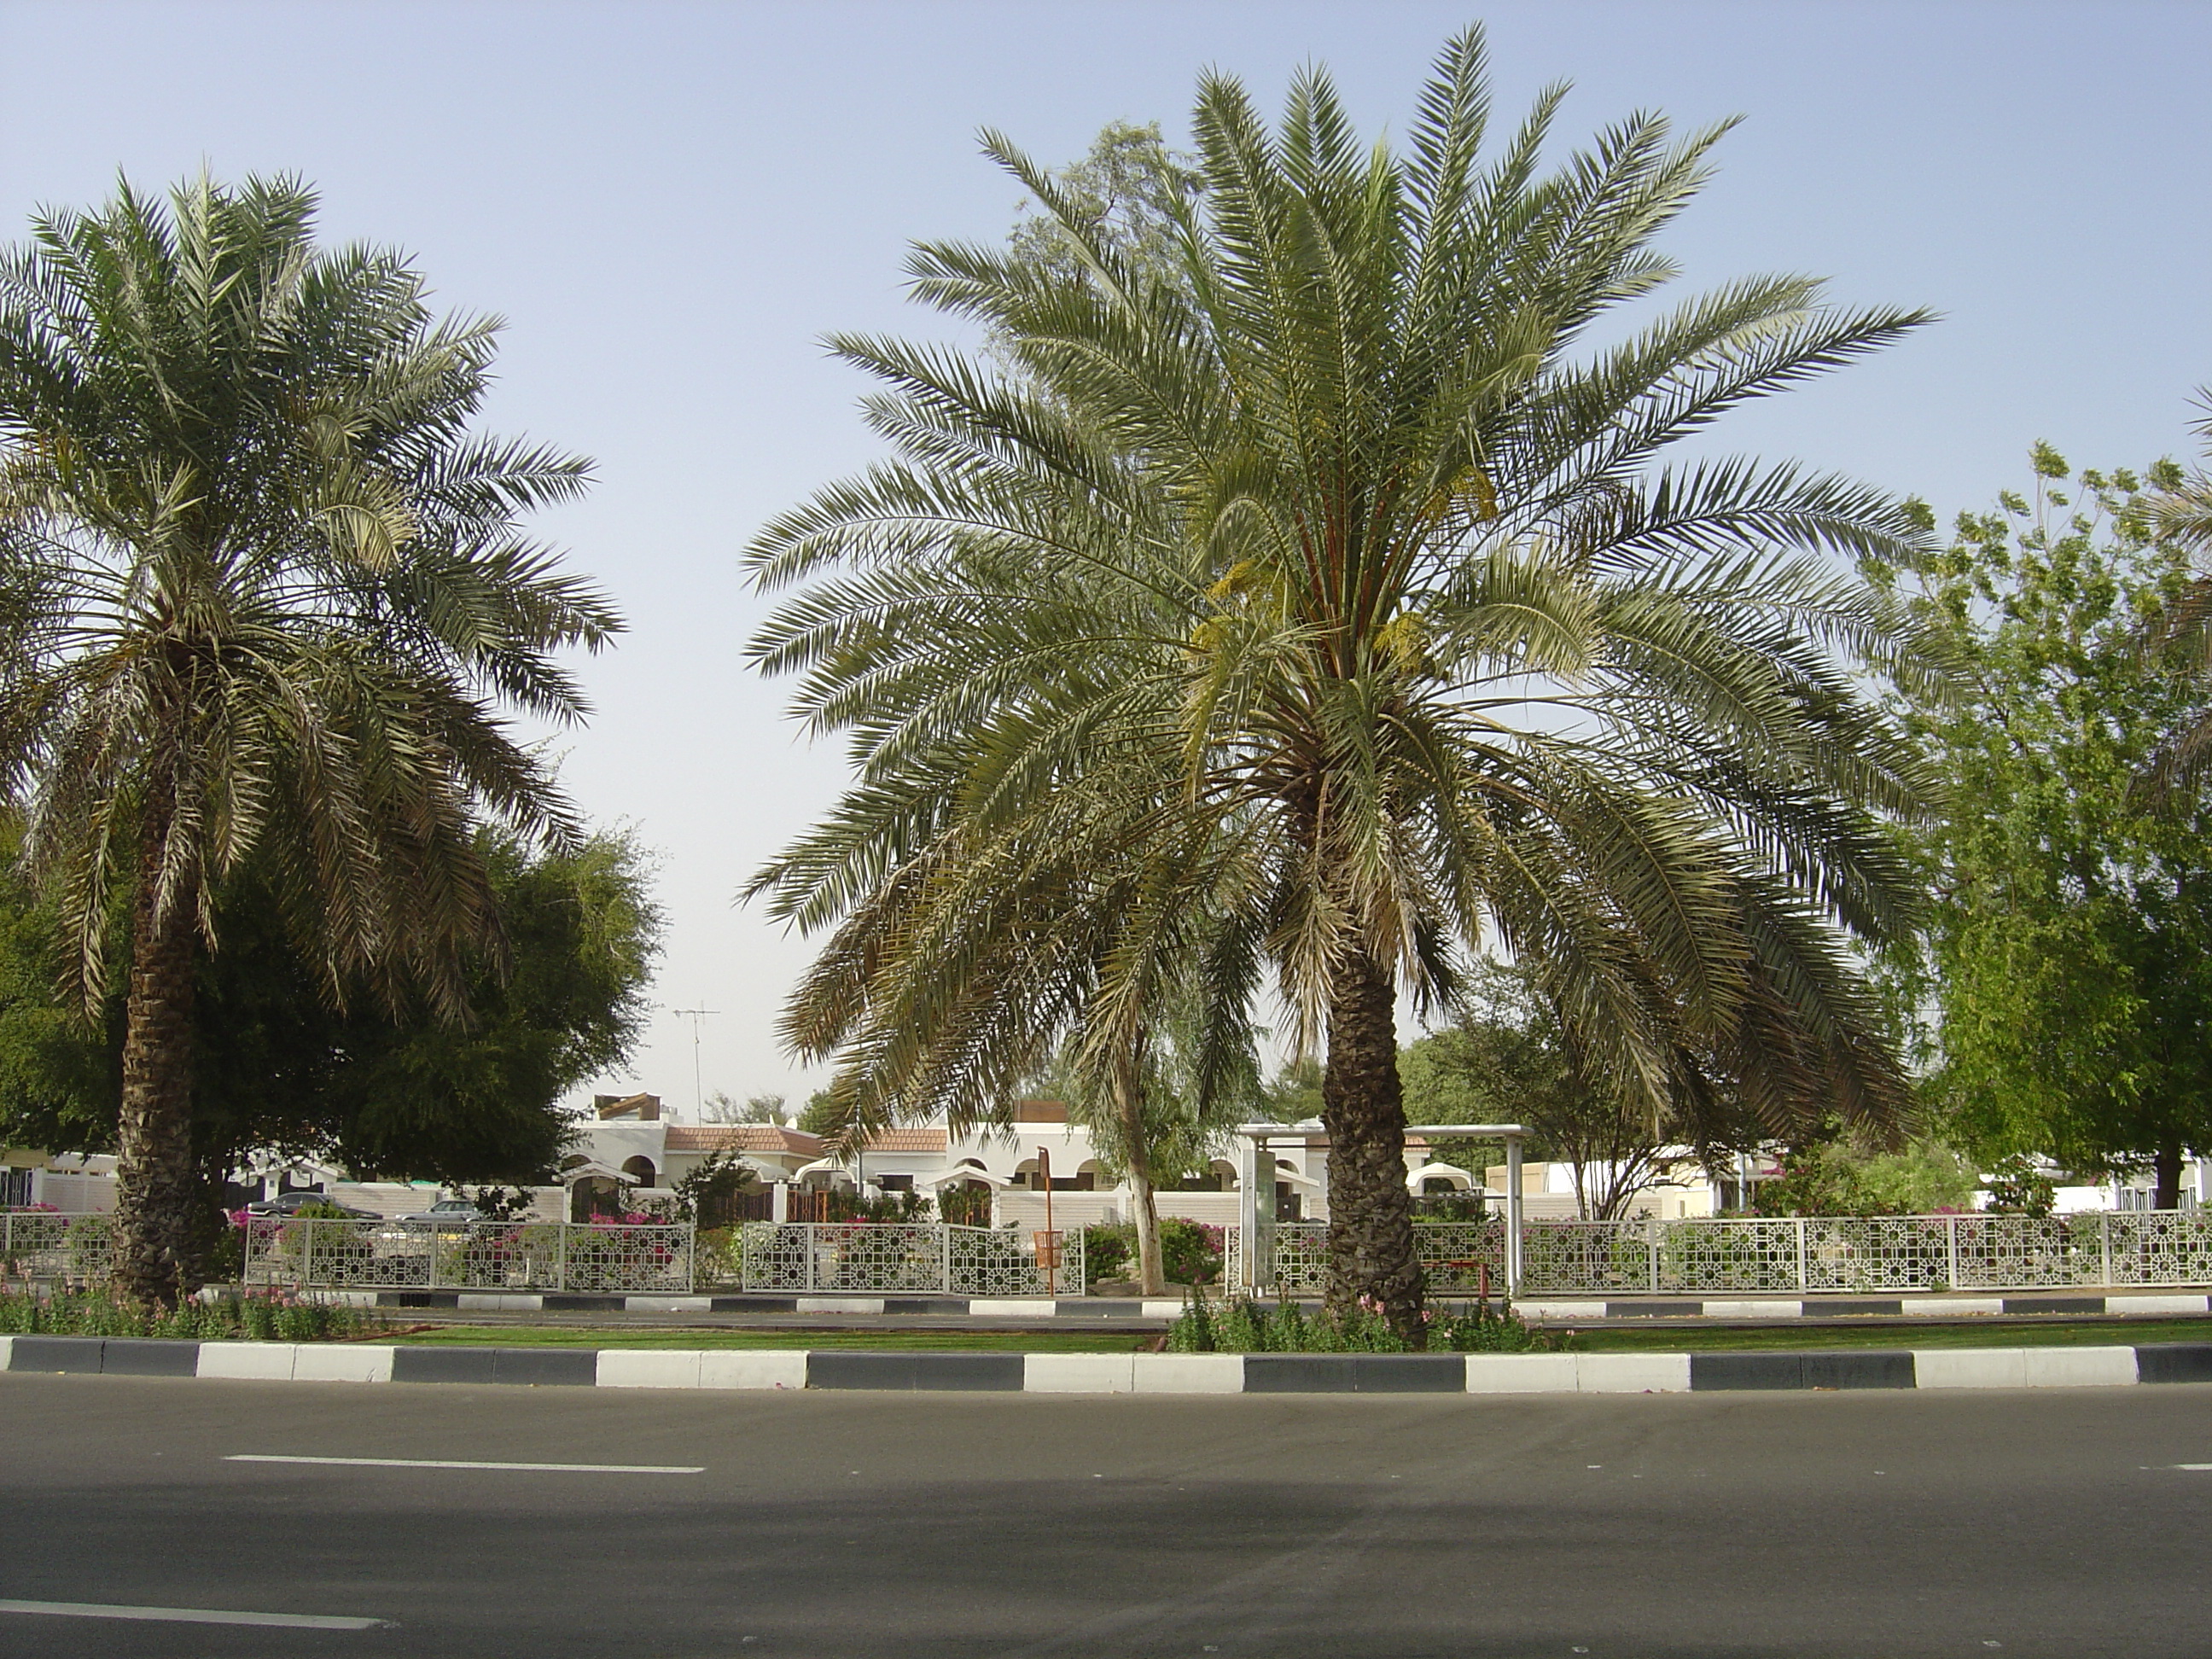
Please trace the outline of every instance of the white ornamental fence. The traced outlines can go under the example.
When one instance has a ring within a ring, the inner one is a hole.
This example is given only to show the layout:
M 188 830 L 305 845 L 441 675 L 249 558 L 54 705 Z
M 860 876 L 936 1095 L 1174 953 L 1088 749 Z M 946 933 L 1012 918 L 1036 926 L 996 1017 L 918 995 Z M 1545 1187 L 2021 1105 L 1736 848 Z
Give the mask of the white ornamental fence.
M 112 1270 L 113 1220 L 107 1213 L 64 1213 L 33 1210 L 0 1213 L 0 1279 L 88 1285 L 106 1279 Z
M 740 1278 L 744 1291 L 823 1293 L 938 1293 L 973 1297 L 1083 1296 L 1086 1283 L 1081 1230 L 1062 1230 L 1055 1263 L 1042 1252 L 1035 1232 L 1019 1230 L 975 1228 L 939 1224 L 755 1223 L 742 1228 Z
M 253 1218 L 246 1225 L 241 1282 L 247 1286 L 280 1285 L 307 1290 L 435 1290 L 580 1292 L 690 1292 L 695 1278 L 694 1230 L 690 1224 L 542 1222 L 453 1224 L 404 1218 L 395 1221 L 329 1218 Z
M 1577 1294 L 1881 1291 L 2212 1285 L 2212 1211 L 2096 1211 L 2043 1218 L 1983 1213 L 1899 1217 L 1523 1222 L 1522 1295 Z M 1477 1288 L 1485 1267 L 1493 1289 L 1505 1286 L 1504 1219 L 1493 1217 L 1480 1222 L 1416 1224 L 1417 1246 L 1432 1291 L 1448 1294 Z M 1273 1261 L 1258 1264 L 1255 1284 L 1295 1293 L 1320 1291 L 1326 1269 L 1326 1224 L 1282 1222 L 1272 1227 Z

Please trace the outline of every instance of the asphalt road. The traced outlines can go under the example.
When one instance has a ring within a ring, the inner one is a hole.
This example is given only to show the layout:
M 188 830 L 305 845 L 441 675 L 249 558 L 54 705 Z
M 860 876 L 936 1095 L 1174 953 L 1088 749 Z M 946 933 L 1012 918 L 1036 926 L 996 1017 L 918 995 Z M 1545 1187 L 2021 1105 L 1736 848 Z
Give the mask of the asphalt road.
M 281 1655 L 652 1659 L 979 1659 L 1220 1654 L 1223 1659 L 1690 1656 L 2203 1656 L 2211 1652 L 2212 1473 L 2172 1467 L 2212 1462 L 2212 1387 L 1950 1395 L 1929 1392 L 1557 1398 L 727 1395 L 255 1383 L 0 1375 L 0 1601 L 385 1620 L 364 1631 L 182 1623 L 0 1611 L 0 1654 L 210 1659 Z M 698 1474 L 232 1462 L 236 1455 L 702 1467 Z

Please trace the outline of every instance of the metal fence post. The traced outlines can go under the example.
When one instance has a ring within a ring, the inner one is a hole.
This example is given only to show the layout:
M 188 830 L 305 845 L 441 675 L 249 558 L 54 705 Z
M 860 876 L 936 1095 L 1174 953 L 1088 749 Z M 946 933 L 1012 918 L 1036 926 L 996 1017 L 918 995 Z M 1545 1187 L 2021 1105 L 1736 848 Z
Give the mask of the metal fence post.
M 2109 1289 L 2112 1285 L 2111 1245 L 2109 1224 L 2110 1212 L 2100 1210 L 2099 1214 L 2100 1268 L 2100 1283 L 2102 1287 Z
M 429 1257 L 427 1273 L 427 1286 L 435 1290 L 439 1285 L 439 1228 L 434 1219 L 423 1230 Z
M 1806 1218 L 1801 1215 L 1792 1218 L 1794 1223 L 1796 1286 L 1802 1295 L 1809 1289 Z
M 306 1232 L 303 1238 L 300 1288 L 304 1289 L 313 1282 L 314 1248 L 319 1218 L 305 1217 Z
M 942 1294 L 951 1295 L 953 1289 L 952 1262 L 952 1230 L 950 1224 L 939 1224 L 940 1248 L 940 1276 Z
M 1946 1216 L 1948 1288 L 1954 1291 L 1961 1287 L 1958 1243 L 1958 1215 L 1954 1214 Z
M 806 1266 L 806 1289 L 811 1292 L 817 1288 L 817 1242 L 816 1223 L 803 1224 L 805 1231 L 805 1249 Z
M 1661 1224 L 1656 1218 L 1646 1218 L 1644 1228 L 1649 1259 L 1649 1288 L 1654 1294 L 1659 1291 L 1661 1284 Z
M 696 1224 L 686 1224 L 684 1230 L 685 1245 L 686 1266 L 684 1289 L 687 1295 L 692 1293 L 696 1288 Z
M 564 1219 L 557 1224 L 554 1266 L 554 1283 L 556 1291 L 567 1290 L 567 1265 L 568 1234 L 571 1223 Z

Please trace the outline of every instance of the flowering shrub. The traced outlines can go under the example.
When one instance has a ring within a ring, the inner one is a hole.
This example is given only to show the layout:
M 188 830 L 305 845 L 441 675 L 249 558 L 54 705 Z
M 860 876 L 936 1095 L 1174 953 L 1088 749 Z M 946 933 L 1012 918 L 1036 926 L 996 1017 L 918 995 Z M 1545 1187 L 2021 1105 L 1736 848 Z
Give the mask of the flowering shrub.
M 1169 1283 L 1181 1285 L 1212 1284 L 1221 1270 L 1225 1244 L 1224 1228 L 1165 1217 L 1159 1223 L 1164 1273 Z M 1125 1279 L 1134 1273 L 1136 1258 L 1136 1231 L 1133 1224 L 1102 1224 L 1084 1229 L 1085 1267 L 1091 1280 Z

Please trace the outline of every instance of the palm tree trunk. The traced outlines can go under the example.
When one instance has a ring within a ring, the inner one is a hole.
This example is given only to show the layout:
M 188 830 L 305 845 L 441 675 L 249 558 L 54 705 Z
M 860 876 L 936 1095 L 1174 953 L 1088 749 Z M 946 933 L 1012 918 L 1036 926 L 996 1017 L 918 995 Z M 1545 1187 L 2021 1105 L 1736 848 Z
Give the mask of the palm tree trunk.
M 1395 988 L 1390 975 L 1364 950 L 1357 950 L 1337 973 L 1331 989 L 1322 1115 L 1328 1133 L 1329 1268 L 1326 1300 L 1330 1315 L 1341 1317 L 1364 1296 L 1380 1303 L 1392 1327 L 1411 1347 L 1425 1346 L 1425 1280 L 1416 1252 L 1404 1161 L 1405 1121 L 1395 1037 Z
M 118 1137 L 116 1276 L 118 1287 L 131 1299 L 147 1305 L 173 1306 L 195 1285 L 194 1213 L 198 1195 L 191 1149 L 192 1020 L 198 946 L 196 895 L 177 892 L 165 910 L 157 902 L 161 847 L 167 839 L 169 813 L 149 803 L 138 890 L 134 905 L 131 964 L 125 1018 Z
M 1125 1076 L 1117 1085 L 1116 1093 L 1125 1154 L 1134 1203 L 1134 1220 L 1140 1292 L 1152 1297 L 1164 1295 L 1166 1288 L 1140 1084 Z
M 1146 1297 L 1167 1297 L 1168 1276 L 1159 1256 L 1159 1206 L 1152 1200 L 1152 1147 L 1144 1133 L 1144 1084 L 1139 1078 L 1139 1060 L 1133 1056 L 1115 1081 L 1115 1111 L 1121 1119 L 1121 1150 L 1128 1162 L 1128 1188 L 1137 1202 L 1137 1286 Z

